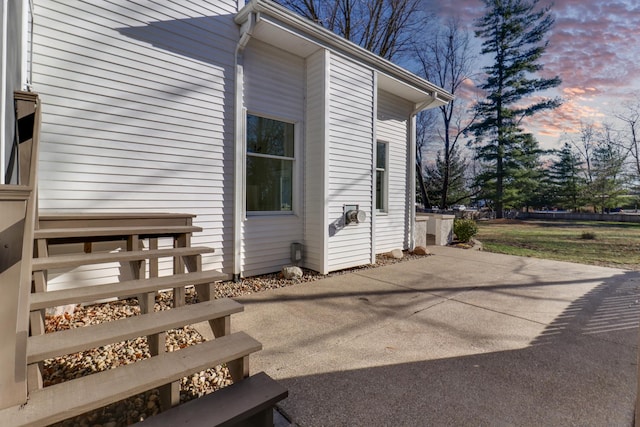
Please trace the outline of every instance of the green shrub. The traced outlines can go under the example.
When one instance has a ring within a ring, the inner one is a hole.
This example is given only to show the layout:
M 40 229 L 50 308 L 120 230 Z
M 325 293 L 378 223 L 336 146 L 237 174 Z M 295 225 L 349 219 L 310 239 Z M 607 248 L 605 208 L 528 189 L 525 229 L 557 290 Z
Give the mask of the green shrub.
M 475 221 L 471 219 L 455 219 L 454 222 L 453 229 L 454 233 L 459 241 L 464 242 L 468 242 L 478 233 L 478 229 L 477 225 Z

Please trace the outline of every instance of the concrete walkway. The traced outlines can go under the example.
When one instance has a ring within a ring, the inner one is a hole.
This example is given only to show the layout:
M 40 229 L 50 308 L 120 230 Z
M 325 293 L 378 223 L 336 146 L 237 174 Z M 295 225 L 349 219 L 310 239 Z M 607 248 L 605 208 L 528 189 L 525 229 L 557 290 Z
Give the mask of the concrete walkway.
M 296 426 L 318 426 L 632 426 L 636 386 L 640 272 L 508 256 L 444 247 L 432 247 L 433 256 L 380 268 L 351 273 L 241 298 L 246 312 L 233 316 L 232 329 L 246 331 L 264 344 L 264 350 L 251 356 L 251 372 L 265 371 L 288 388 L 290 395 L 280 406 Z

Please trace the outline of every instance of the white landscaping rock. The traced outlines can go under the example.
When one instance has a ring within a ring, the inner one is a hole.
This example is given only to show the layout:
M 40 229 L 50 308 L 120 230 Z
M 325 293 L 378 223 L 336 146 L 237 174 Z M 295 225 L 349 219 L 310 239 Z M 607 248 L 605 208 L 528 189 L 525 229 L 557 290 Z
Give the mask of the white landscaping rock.
M 396 259 L 402 259 L 404 255 L 402 250 L 400 249 L 395 249 L 393 250 L 387 254 L 388 257 Z
M 292 280 L 301 279 L 303 276 L 303 272 L 300 267 L 294 266 L 284 266 L 282 269 L 282 274 L 284 278 L 288 280 Z

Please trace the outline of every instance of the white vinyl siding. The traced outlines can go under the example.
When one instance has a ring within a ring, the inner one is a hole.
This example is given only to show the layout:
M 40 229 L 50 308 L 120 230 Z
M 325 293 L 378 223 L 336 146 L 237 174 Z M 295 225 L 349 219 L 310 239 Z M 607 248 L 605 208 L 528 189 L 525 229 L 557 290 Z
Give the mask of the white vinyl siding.
M 407 249 L 409 245 L 410 219 L 409 191 L 410 187 L 408 180 L 409 174 L 408 168 L 413 166 L 414 162 L 408 159 L 409 129 L 409 120 L 411 112 L 411 104 L 404 100 L 385 91 L 379 91 L 378 96 L 376 134 L 378 140 L 386 142 L 388 151 L 387 162 L 387 205 L 384 213 L 376 214 L 375 237 L 376 253 L 383 253 L 398 248 Z
M 304 170 L 305 175 L 304 234 L 304 265 L 308 268 L 324 273 L 328 272 L 325 256 L 326 252 L 327 230 L 325 195 L 326 190 L 325 183 L 327 175 L 325 169 L 325 160 L 326 102 L 328 58 L 328 51 L 320 50 L 306 60 L 306 80 L 307 84 L 306 93 L 305 159 Z
M 304 158 L 302 139 L 303 135 L 305 79 L 305 64 L 303 59 L 252 38 L 244 53 L 245 90 L 244 95 L 245 107 L 248 113 L 288 122 L 294 123 L 296 130 L 295 156 L 293 178 L 293 212 L 260 215 L 248 212 L 242 226 L 242 275 L 248 276 L 278 271 L 282 266 L 290 264 L 290 243 L 303 241 L 302 189 L 304 185 L 301 164 Z
M 372 192 L 373 141 L 374 136 L 373 129 L 374 94 L 373 71 L 337 55 L 332 55 L 330 67 L 329 130 L 328 141 L 329 157 L 328 172 L 329 176 L 327 197 L 329 222 L 335 226 L 335 232 L 330 232 L 328 244 L 328 256 L 329 270 L 334 270 L 371 263 L 371 219 L 373 208 Z M 344 226 L 343 219 L 343 208 L 345 204 L 356 205 L 367 214 L 367 220 L 360 224 Z
M 42 96 L 43 114 L 39 196 L 41 211 L 107 212 L 146 211 L 186 212 L 196 214 L 195 224 L 205 229 L 194 236 L 193 244 L 212 246 L 217 253 L 202 257 L 205 268 L 217 268 L 231 274 L 233 247 L 233 166 L 233 124 L 234 51 L 240 33 L 232 19 L 237 11 L 237 0 L 187 2 L 177 1 L 149 2 L 145 1 L 79 2 L 34 0 L 33 89 Z
M 244 81 L 236 82 L 236 54 L 240 33 L 234 19 L 238 11 L 239 0 L 146 1 L 142 0 L 78 1 L 34 0 L 32 64 L 33 88 L 42 98 L 43 120 L 41 137 L 39 198 L 41 212 L 180 212 L 196 214 L 195 224 L 205 230 L 195 235 L 192 244 L 213 247 L 217 252 L 203 256 L 204 268 L 248 276 L 276 271 L 290 262 L 290 243 L 304 243 L 302 265 L 324 273 L 372 262 L 375 253 L 408 245 L 410 212 L 407 176 L 413 163 L 408 154 L 409 103 L 387 93 L 377 93 L 373 62 L 345 56 L 335 44 L 298 50 L 309 57 L 303 58 L 252 37 L 237 59 Z M 243 112 L 294 124 L 295 139 L 291 212 L 240 212 L 234 218 L 234 208 L 241 210 L 246 199 L 245 186 L 246 145 L 235 146 L 243 137 Z M 387 215 L 375 215 L 375 140 L 389 143 Z M 356 205 L 368 215 L 363 223 L 344 226 L 343 205 Z M 109 268 L 85 272 L 100 281 L 117 272 Z M 295 30 L 284 28 L 271 41 L 289 40 Z M 244 93 L 235 94 L 236 83 Z M 241 247 L 233 247 L 239 237 Z

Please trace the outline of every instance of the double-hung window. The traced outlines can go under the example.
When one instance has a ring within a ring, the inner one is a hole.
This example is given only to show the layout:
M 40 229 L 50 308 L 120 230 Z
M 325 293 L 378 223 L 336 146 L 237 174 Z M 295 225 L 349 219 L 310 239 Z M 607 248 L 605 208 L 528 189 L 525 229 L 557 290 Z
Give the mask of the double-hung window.
M 247 154 L 246 159 L 246 208 L 248 212 L 292 212 L 293 201 L 294 141 L 294 124 L 249 114 L 247 114 L 246 131 Z
M 377 142 L 376 149 L 376 183 L 375 206 L 377 212 L 387 212 L 387 197 L 388 175 L 388 160 L 387 162 L 388 154 L 388 144 L 384 142 Z

